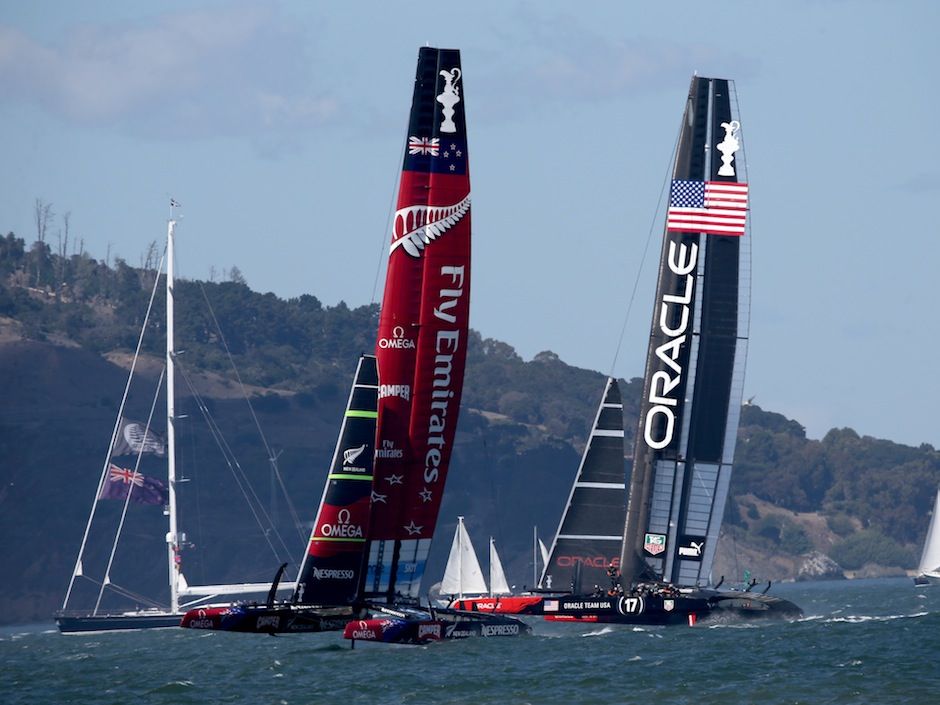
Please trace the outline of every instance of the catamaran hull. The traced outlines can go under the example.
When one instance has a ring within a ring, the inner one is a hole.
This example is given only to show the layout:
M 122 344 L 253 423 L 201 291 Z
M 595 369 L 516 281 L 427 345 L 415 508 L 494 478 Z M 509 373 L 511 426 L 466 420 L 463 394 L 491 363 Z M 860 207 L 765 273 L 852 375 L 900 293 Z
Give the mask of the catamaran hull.
M 194 609 L 187 612 L 179 625 L 184 628 L 249 633 L 280 634 L 287 633 L 305 633 L 343 630 L 350 619 L 355 616 L 351 607 L 323 608 L 289 605 L 274 607 L 255 605 L 235 605 Z
M 404 618 L 391 616 L 352 621 L 347 624 L 344 631 L 344 638 L 353 641 L 364 641 L 394 644 L 409 644 L 420 645 L 435 641 L 476 637 L 506 637 L 519 636 L 531 633 L 531 627 L 518 619 L 497 615 L 446 609 L 448 610 L 435 610 L 433 618 L 429 613 L 426 619 L 413 617 Z
M 183 615 L 179 613 L 161 612 L 133 612 L 129 613 L 93 615 L 83 614 L 71 614 L 57 613 L 55 619 L 58 628 L 61 633 L 75 633 L 126 630 L 168 628 L 179 627 Z
M 936 575 L 921 574 L 913 578 L 915 586 L 924 587 L 936 586 L 940 585 L 940 574 Z
M 608 623 L 656 626 L 735 623 L 766 619 L 795 620 L 803 616 L 802 610 L 793 603 L 779 597 L 756 593 L 734 591 L 724 592 L 704 590 L 672 596 L 650 595 L 599 597 L 590 595 L 544 600 L 544 619 L 550 621 Z
M 450 608 L 463 611 L 503 614 L 543 615 L 543 603 L 546 597 L 537 595 L 515 596 L 467 598 L 452 601 Z

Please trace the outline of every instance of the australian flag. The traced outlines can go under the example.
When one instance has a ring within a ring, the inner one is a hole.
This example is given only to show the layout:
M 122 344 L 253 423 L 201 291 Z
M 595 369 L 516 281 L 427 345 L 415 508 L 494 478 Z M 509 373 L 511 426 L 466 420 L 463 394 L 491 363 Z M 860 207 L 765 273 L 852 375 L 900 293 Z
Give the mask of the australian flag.
M 168 499 L 168 491 L 166 486 L 158 479 L 146 476 L 132 470 L 122 468 L 112 463 L 109 467 L 108 476 L 99 494 L 98 499 L 112 499 L 125 500 L 130 492 L 130 501 L 138 504 L 153 505 L 165 504 Z

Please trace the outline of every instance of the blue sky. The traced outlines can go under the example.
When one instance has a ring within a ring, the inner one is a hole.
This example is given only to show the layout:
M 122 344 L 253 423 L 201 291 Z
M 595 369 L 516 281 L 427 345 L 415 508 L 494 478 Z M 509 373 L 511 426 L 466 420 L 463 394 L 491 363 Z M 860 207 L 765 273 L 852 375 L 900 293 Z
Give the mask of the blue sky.
M 550 349 L 572 364 L 609 373 L 636 278 L 640 281 L 614 371 L 619 377 L 640 375 L 645 357 L 662 220 L 658 206 L 691 73 L 736 79 L 751 190 L 753 269 L 751 339 L 745 398 L 799 420 L 815 438 L 835 426 L 911 444 L 940 444 L 936 261 L 940 252 L 934 208 L 940 195 L 937 81 L 940 3 L 846 1 L 587 3 L 493 1 L 372 3 L 175 1 L 71 2 L 0 3 L 0 229 L 33 241 L 35 199 L 53 204 L 52 245 L 68 212 L 71 237 L 98 259 L 109 252 L 137 265 L 150 242 L 163 239 L 169 195 L 183 203 L 178 260 L 183 277 L 217 278 L 236 265 L 252 288 L 289 297 L 311 292 L 325 303 L 369 304 L 389 239 L 387 228 L 405 133 L 417 48 L 424 44 L 462 49 L 474 208 L 474 282 L 471 324 L 484 335 L 509 342 L 526 358 Z M 651 254 L 641 260 L 652 230 Z

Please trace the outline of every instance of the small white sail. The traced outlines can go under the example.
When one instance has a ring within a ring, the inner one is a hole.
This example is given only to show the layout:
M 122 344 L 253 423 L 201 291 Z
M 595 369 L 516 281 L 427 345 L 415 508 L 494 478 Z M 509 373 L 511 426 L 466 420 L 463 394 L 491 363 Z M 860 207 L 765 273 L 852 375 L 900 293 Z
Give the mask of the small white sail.
M 463 522 L 464 517 L 460 516 L 443 578 L 440 591 L 442 595 L 455 595 L 461 600 L 466 594 L 477 595 L 485 595 L 487 590 L 483 574 Z
M 940 579 L 940 520 L 938 516 L 940 512 L 940 489 L 938 491 L 923 551 L 918 570 L 919 574 L 929 578 Z
M 548 565 L 549 553 L 543 541 L 539 537 L 538 542 L 543 565 Z
M 494 538 L 490 537 L 490 581 L 491 595 L 496 595 L 511 594 L 500 559 L 496 550 Z

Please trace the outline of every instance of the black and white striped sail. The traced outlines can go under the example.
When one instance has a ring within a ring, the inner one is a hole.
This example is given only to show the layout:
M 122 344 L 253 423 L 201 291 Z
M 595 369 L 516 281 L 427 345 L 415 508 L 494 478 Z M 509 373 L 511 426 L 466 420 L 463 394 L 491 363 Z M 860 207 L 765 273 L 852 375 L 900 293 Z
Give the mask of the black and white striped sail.
M 610 585 L 606 570 L 611 564 L 616 565 L 620 558 L 625 503 L 623 410 L 619 386 L 614 378 L 609 378 L 562 518 L 539 582 L 539 588 L 578 592 L 597 585 L 606 589 Z
M 652 573 L 659 579 L 681 585 L 708 584 L 730 482 L 742 398 L 749 320 L 750 263 L 749 238 L 745 236 L 747 205 L 747 180 L 732 81 L 693 77 L 678 143 L 655 301 L 624 536 L 622 563 L 624 587 Z

